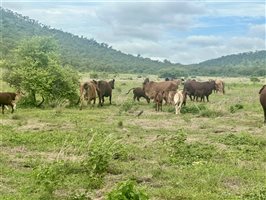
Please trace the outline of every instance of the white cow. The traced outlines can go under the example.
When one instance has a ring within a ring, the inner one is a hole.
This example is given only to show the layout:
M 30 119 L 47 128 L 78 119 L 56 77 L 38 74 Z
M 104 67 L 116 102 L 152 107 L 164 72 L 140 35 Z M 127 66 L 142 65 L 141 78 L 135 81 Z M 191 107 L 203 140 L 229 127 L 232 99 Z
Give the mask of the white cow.
M 174 97 L 174 102 L 176 113 L 177 114 L 179 114 L 182 106 L 184 104 L 185 106 L 186 100 L 186 92 L 184 91 L 177 91 L 177 92 Z

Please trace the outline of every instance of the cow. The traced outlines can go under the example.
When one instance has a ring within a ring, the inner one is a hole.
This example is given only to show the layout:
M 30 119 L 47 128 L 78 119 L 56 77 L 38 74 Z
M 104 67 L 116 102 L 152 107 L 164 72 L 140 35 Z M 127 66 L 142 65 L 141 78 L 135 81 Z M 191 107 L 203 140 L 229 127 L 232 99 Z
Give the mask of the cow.
M 176 94 L 174 96 L 174 101 L 173 99 L 174 103 L 176 112 L 176 114 L 179 114 L 182 106 L 186 104 L 186 91 L 182 90 L 184 91 L 180 91 L 176 92 Z
M 218 79 L 216 80 L 215 81 L 215 90 L 214 90 L 216 93 L 221 92 L 224 94 L 225 94 L 225 85 L 223 81 Z
M 148 78 L 147 77 L 143 83 L 143 90 L 144 90 L 146 95 L 151 99 L 154 99 L 155 95 L 159 92 L 165 91 L 163 92 L 175 91 L 177 90 L 180 83 L 180 80 L 168 81 L 157 82 L 151 81 L 150 82 Z M 167 103 L 167 99 L 165 95 L 164 99 Z
M 12 110 L 11 113 L 13 113 L 16 107 L 16 102 L 19 98 L 21 96 L 19 92 L 16 93 L 12 92 L 0 92 L 0 105 L 2 108 L 2 114 L 4 114 L 4 110 L 6 106 L 11 106 Z
M 174 97 L 177 92 L 178 91 L 167 91 L 169 92 L 165 92 L 165 93 L 167 97 L 167 103 L 171 104 L 169 105 L 174 105 Z
M 199 82 L 193 80 L 191 81 L 187 81 L 184 85 L 184 89 L 185 91 L 189 96 L 191 100 L 195 100 L 195 97 L 197 97 L 196 99 L 197 101 L 199 96 L 200 97 L 202 102 L 202 100 L 205 101 L 204 98 L 205 96 L 207 100 L 209 103 L 209 96 L 215 88 L 215 81 Z
M 260 96 L 260 103 L 263 109 L 264 113 L 264 124 L 266 124 L 266 85 L 264 85 L 260 90 L 259 92 Z
M 155 106 L 155 110 L 158 111 L 162 111 L 162 107 L 163 99 L 164 91 L 160 91 L 156 93 L 154 98 Z
M 99 94 L 97 86 L 94 81 L 88 81 L 80 85 L 80 110 L 82 110 L 84 100 L 85 101 L 90 104 L 93 99 L 93 104 L 95 104 L 96 100 L 97 93 L 98 94 Z
M 137 101 L 140 101 L 141 96 L 142 97 L 146 99 L 147 103 L 150 103 L 150 99 L 145 93 L 143 89 L 144 88 L 138 87 L 136 88 L 132 88 L 125 94 L 127 94 L 132 90 L 133 90 L 133 94 L 134 94 L 133 98 L 134 102 L 137 98 Z
M 112 103 L 111 104 L 112 96 L 112 89 L 114 89 L 114 87 L 115 79 L 114 79 L 110 81 L 109 82 L 105 81 L 102 80 L 98 81 L 93 80 L 94 82 L 97 86 L 99 93 L 99 105 L 102 106 L 103 106 L 104 102 L 104 97 L 109 97 L 109 101 L 111 105 Z

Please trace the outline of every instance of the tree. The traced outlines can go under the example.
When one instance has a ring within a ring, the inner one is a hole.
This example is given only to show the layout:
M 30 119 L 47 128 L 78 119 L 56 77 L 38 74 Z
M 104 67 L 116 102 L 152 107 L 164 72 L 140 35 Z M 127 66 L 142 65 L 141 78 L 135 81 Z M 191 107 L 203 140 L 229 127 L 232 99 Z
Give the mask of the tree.
M 27 93 L 28 103 L 33 105 L 37 105 L 37 96 L 39 96 L 48 103 L 55 102 L 59 103 L 65 100 L 69 100 L 71 102 L 75 101 L 78 97 L 77 89 L 78 87 L 78 77 L 77 73 L 69 68 L 64 68 L 60 65 L 59 58 L 57 51 L 57 45 L 54 39 L 50 37 L 34 37 L 27 40 L 23 40 L 14 51 L 15 59 L 11 61 L 7 70 L 4 75 L 4 80 L 8 82 L 12 86 Z

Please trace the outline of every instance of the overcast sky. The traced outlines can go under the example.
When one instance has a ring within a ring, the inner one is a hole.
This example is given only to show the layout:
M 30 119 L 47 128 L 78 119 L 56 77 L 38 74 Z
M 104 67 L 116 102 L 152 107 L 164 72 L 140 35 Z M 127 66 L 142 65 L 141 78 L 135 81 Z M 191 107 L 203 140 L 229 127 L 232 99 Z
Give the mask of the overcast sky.
M 266 8 L 265 0 L 252 1 L 242 0 L 229 1 L 225 0 L 214 1 L 216 0 L 207 1 L 203 0 L 193 1 L 132 1 L 128 0 L 112 1 L 54 1 L 50 0 L 42 1 L 24 1 L 0 0 L 1 6 L 30 17 L 37 20 L 42 23 L 58 29 L 78 35 L 82 35 L 88 38 L 93 38 L 100 43 L 104 42 L 110 45 L 114 48 L 123 52 L 135 55 L 139 54 L 144 57 L 162 61 L 166 59 L 174 63 L 190 64 L 230 54 L 266 49 L 266 38 L 265 34 L 266 30 L 265 16 Z

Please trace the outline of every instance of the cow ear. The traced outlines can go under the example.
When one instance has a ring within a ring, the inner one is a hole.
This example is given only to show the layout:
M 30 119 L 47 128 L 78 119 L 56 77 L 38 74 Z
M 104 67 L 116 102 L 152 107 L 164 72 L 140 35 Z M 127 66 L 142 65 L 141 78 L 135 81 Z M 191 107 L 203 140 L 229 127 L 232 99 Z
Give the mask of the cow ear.
M 97 81 L 95 80 L 93 80 L 93 83 L 97 84 Z

